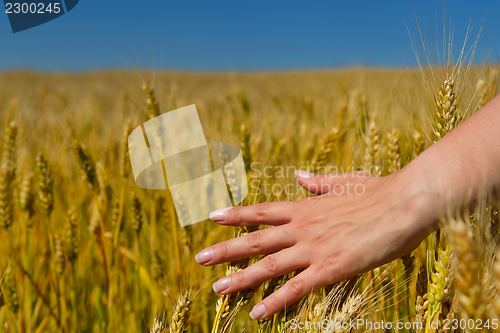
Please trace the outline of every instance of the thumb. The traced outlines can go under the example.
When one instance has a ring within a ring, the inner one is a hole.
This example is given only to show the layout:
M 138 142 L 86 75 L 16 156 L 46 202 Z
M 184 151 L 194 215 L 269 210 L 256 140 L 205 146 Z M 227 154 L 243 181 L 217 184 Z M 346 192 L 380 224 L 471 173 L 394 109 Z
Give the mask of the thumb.
M 325 174 L 317 175 L 312 173 L 305 170 L 297 170 L 295 173 L 298 183 L 308 191 L 311 193 L 320 195 L 332 191 L 335 187 L 339 186 L 343 186 L 352 181 L 356 178 L 361 178 L 372 177 L 373 175 L 366 172 L 357 171 L 349 173 L 337 174 Z

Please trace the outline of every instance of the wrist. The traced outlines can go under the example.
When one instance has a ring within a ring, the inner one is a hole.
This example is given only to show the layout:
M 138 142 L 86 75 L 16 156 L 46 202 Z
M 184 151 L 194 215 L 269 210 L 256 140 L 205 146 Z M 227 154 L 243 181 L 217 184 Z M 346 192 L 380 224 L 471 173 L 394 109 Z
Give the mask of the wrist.
M 423 239 L 429 234 L 439 229 L 440 212 L 445 211 L 445 198 L 439 190 L 437 182 L 433 179 L 432 175 L 429 176 L 427 168 L 421 164 L 422 160 L 417 158 L 402 169 L 387 177 L 392 177 L 391 181 L 395 184 L 394 199 L 398 204 L 406 216 L 409 217 L 408 222 L 416 235 L 417 233 Z

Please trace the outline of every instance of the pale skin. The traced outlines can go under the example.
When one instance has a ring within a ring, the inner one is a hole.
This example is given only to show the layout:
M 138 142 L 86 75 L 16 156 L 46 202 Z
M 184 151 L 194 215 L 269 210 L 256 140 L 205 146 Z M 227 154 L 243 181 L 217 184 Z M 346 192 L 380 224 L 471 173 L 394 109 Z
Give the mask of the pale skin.
M 439 218 L 449 205 L 461 205 L 484 184 L 497 195 L 500 188 L 500 99 L 499 95 L 398 172 L 384 177 L 377 177 L 364 173 L 325 175 L 313 175 L 303 171 L 298 172 L 296 181 L 307 190 L 319 196 L 292 202 L 263 203 L 251 206 L 217 210 L 211 214 L 211 219 L 224 226 L 271 225 L 275 227 L 258 231 L 208 247 L 196 255 L 196 262 L 208 266 L 262 254 L 266 255 L 263 259 L 243 270 L 221 279 L 214 284 L 214 290 L 222 294 L 237 292 L 299 269 L 304 270 L 254 307 L 249 315 L 254 319 L 262 319 L 271 316 L 315 290 L 377 267 L 412 252 L 426 236 L 440 227 Z M 358 196 L 353 190 L 356 184 L 359 194 L 363 185 L 365 191 Z

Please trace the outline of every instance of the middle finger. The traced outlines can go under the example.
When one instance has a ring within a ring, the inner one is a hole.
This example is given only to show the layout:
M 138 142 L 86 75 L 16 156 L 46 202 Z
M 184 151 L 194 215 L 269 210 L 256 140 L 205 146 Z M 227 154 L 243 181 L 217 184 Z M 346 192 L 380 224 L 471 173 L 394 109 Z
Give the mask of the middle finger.
M 279 226 L 255 231 L 239 237 L 213 245 L 199 252 L 195 257 L 196 262 L 204 266 L 208 266 L 225 262 L 238 260 L 261 254 L 266 254 L 276 252 L 286 247 L 294 246 L 294 241 L 290 237 L 286 235 L 285 230 L 286 226 Z

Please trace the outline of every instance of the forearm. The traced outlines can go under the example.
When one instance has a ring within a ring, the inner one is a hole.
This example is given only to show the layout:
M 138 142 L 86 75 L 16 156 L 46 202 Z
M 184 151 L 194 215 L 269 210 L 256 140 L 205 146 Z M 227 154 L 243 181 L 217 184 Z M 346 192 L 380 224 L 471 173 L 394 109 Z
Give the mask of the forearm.
M 422 193 L 429 199 L 428 203 L 432 208 L 434 216 L 432 228 L 436 228 L 437 212 L 442 212 L 450 205 L 457 206 L 465 203 L 471 193 L 473 197 L 482 186 L 487 185 L 488 189 L 498 194 L 500 187 L 500 96 L 499 95 L 455 129 L 449 133 L 419 156 L 402 170 L 406 177 L 417 186 Z

